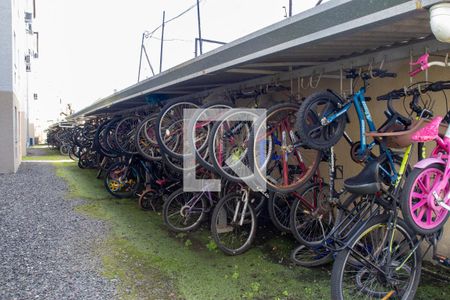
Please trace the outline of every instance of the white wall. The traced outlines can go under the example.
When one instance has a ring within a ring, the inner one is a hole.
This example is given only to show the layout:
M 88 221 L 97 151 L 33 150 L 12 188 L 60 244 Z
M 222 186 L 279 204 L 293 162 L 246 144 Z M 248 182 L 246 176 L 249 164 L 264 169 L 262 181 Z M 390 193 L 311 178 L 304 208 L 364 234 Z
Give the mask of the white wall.
M 4 126 L 0 126 L 0 138 L 2 141 L 2 147 L 0 161 L 0 173 L 11 172 L 16 171 L 21 161 L 22 156 L 26 155 L 28 124 L 28 98 L 33 95 L 29 88 L 29 72 L 26 72 L 25 55 L 29 53 L 33 45 L 34 36 L 26 32 L 25 16 L 25 12 L 32 12 L 32 0 L 0 0 L 0 117 Z M 14 124 L 15 115 L 14 110 L 17 109 L 17 125 Z
M 12 53 L 12 40 L 11 7 L 11 0 L 0 0 L 0 91 L 12 91 L 12 59 L 11 61 Z

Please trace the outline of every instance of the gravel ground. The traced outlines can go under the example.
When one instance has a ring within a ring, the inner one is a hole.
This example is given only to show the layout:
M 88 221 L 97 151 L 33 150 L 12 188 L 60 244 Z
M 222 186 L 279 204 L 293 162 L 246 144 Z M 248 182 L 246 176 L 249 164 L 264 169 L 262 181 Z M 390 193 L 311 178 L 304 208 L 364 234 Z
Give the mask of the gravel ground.
M 74 211 L 73 207 L 80 204 L 82 200 L 65 200 L 64 195 L 67 189 L 65 182 L 56 176 L 52 165 L 48 164 L 27 163 L 20 166 L 18 173 L 11 175 L 0 175 L 0 299 L 108 299 L 117 298 L 116 286 L 114 282 L 102 277 L 98 272 L 101 268 L 101 260 L 93 252 L 93 245 L 101 241 L 108 229 L 106 225 L 99 221 L 92 220 Z

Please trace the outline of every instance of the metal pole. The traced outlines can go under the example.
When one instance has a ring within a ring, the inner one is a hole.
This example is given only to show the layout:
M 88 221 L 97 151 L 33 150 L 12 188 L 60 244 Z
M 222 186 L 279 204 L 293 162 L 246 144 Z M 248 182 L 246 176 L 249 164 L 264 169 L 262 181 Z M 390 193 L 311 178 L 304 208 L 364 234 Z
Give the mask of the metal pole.
M 195 38 L 195 57 L 199 56 L 198 55 L 198 38 Z
M 143 46 L 144 53 L 147 60 L 147 62 L 150 68 L 153 75 L 154 76 L 155 74 L 152 66 L 147 53 L 145 46 Z
M 199 0 L 197 0 L 197 13 L 198 25 L 198 29 L 199 47 L 200 55 L 203 54 L 202 43 L 201 27 L 200 14 Z
M 143 46 L 145 34 L 145 31 L 142 35 L 141 47 L 139 63 L 138 75 L 138 79 L 137 82 L 141 81 L 140 80 L 141 65 L 142 61 Z
M 161 36 L 161 41 L 160 54 L 160 58 L 159 73 L 161 73 L 162 69 L 163 51 L 164 38 L 165 20 L 165 11 L 163 11 L 162 29 Z
M 292 15 L 292 0 L 289 0 L 289 17 L 293 16 Z

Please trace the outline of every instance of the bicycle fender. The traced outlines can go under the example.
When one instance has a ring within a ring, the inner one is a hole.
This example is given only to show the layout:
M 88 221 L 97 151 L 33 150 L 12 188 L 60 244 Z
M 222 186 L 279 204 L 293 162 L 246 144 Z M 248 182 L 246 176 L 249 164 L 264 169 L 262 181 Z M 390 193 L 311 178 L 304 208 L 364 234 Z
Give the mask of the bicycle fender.
M 428 159 L 424 159 L 415 164 L 414 167 L 415 168 L 423 169 L 431 165 L 432 164 L 436 163 L 444 165 L 446 164 L 446 162 L 439 158 L 426 158 Z

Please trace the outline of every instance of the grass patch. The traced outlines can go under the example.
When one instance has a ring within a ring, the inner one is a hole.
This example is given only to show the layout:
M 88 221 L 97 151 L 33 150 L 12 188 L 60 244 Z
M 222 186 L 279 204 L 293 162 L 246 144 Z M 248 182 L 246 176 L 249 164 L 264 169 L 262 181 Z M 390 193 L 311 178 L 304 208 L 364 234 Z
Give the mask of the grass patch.
M 40 145 L 38 146 L 34 146 L 27 149 L 27 156 L 22 156 L 22 160 L 28 161 L 39 160 L 64 160 L 71 159 L 67 156 L 65 156 L 61 155 L 58 149 L 51 149 L 44 145 Z
M 70 158 L 66 156 L 58 155 L 48 155 L 50 156 L 45 155 L 43 156 L 23 156 L 22 159 L 24 161 L 33 161 L 48 160 L 52 161 L 65 160 L 69 160 Z
M 64 163 L 56 165 L 57 174 L 68 182 L 70 189 L 70 197 L 87 199 L 88 203 L 75 209 L 94 218 L 107 221 L 110 225 L 111 229 L 105 243 L 99 246 L 97 250 L 103 261 L 103 273 L 106 277 L 119 279 L 120 298 L 131 299 L 330 299 L 330 268 L 320 269 L 310 269 L 294 267 L 288 264 L 288 257 L 293 245 L 291 240 L 278 234 L 264 234 L 263 230 L 258 232 L 258 236 L 266 236 L 265 242 L 260 240 L 254 248 L 241 256 L 231 257 L 223 255 L 211 239 L 207 224 L 198 232 L 186 234 L 174 234 L 166 231 L 160 213 L 139 211 L 135 200 L 125 199 L 120 200 L 111 198 L 104 188 L 102 180 L 95 180 L 95 171 L 78 169 L 73 163 Z M 417 299 L 448 299 L 448 285 L 428 282 L 424 286 L 420 285 Z

